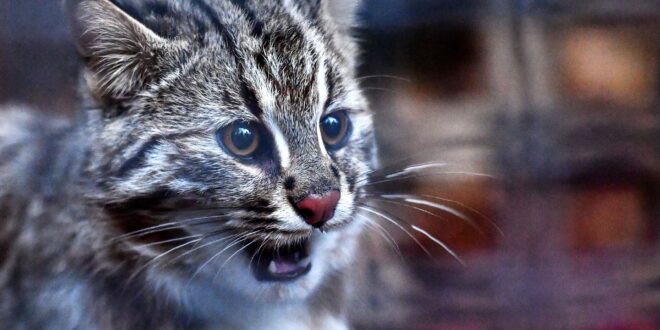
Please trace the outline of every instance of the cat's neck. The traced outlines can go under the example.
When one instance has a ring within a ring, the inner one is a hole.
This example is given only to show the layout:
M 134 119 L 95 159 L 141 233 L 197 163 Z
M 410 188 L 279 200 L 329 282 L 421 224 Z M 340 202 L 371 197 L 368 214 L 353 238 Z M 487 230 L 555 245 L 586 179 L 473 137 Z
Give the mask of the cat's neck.
M 322 287 L 305 299 L 273 302 L 256 297 L 249 298 L 221 289 L 214 290 L 211 283 L 202 279 L 187 281 L 171 278 L 172 282 L 163 287 L 172 290 L 168 296 L 177 298 L 180 306 L 185 306 L 203 318 L 207 324 L 222 324 L 229 328 L 252 329 L 347 329 L 345 305 L 343 301 L 345 290 L 342 276 L 332 275 L 326 280 L 327 284 Z M 184 290 L 177 289 L 182 284 L 186 286 Z

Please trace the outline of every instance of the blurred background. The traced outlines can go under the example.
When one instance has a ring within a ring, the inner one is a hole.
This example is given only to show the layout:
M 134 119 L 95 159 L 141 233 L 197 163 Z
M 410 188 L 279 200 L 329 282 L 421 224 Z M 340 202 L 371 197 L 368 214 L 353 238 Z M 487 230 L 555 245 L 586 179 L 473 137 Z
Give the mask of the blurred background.
M 406 175 L 372 185 L 372 206 L 426 230 L 455 252 L 465 266 L 419 231 L 409 231 L 430 253 L 426 253 L 407 234 L 383 221 L 382 226 L 398 243 L 391 249 L 385 236 L 370 253 L 381 262 L 365 265 L 354 320 L 358 329 L 660 329 L 660 2 L 656 0 L 480 0 L 365 0 L 361 16 L 362 26 L 356 33 L 364 50 L 360 76 L 375 111 L 381 163 L 391 172 L 416 163 L 434 161 L 448 164 L 416 175 Z M 6 0 L 0 2 L 0 103 L 25 103 L 45 112 L 68 115 L 75 109 L 78 60 L 66 30 L 58 1 Z M 428 203 L 386 198 L 388 194 L 414 194 Z M 442 210 L 427 202 L 441 203 L 451 208 Z

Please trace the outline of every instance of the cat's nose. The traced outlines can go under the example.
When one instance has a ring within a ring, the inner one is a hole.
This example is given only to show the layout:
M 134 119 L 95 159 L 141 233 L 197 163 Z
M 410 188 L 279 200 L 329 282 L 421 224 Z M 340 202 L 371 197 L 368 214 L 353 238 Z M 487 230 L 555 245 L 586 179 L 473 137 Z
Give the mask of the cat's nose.
M 336 190 L 332 190 L 322 195 L 312 194 L 309 195 L 295 204 L 295 208 L 307 223 L 317 228 L 322 226 L 327 221 L 333 217 L 337 205 L 340 198 L 340 192 Z

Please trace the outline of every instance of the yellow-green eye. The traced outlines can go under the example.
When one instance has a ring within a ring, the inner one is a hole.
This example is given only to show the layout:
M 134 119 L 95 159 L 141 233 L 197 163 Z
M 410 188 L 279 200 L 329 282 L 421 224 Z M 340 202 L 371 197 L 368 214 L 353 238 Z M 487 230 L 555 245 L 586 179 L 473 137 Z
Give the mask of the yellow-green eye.
M 238 157 L 248 157 L 255 153 L 258 149 L 260 144 L 260 136 L 259 129 L 253 124 L 245 122 L 236 122 L 219 131 L 219 140 L 230 153 Z
M 344 146 L 348 139 L 351 128 L 351 123 L 345 111 L 340 111 L 328 115 L 322 118 L 320 123 L 320 127 L 322 138 L 327 147 L 331 149 L 338 149 Z

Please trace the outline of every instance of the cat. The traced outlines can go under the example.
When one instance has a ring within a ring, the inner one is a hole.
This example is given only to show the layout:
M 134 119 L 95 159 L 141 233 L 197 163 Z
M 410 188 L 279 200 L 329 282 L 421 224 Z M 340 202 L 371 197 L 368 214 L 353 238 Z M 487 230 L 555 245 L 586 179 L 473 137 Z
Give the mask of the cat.
M 243 1 L 237 0 L 64 0 L 64 5 L 73 37 L 84 64 L 81 81 L 80 108 L 74 118 L 56 119 L 16 106 L 0 113 L 0 323 L 6 329 L 216 329 L 220 328 L 281 329 L 347 329 L 348 282 L 354 258 L 360 251 L 358 243 L 365 223 L 355 216 L 359 193 L 378 164 L 371 110 L 356 78 L 357 46 L 351 35 L 358 0 Z

